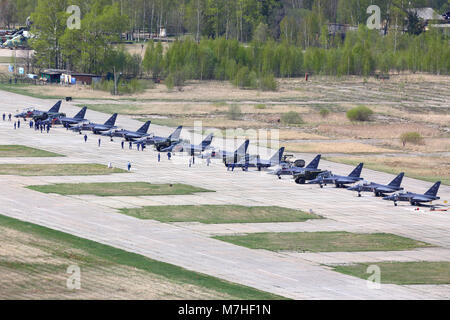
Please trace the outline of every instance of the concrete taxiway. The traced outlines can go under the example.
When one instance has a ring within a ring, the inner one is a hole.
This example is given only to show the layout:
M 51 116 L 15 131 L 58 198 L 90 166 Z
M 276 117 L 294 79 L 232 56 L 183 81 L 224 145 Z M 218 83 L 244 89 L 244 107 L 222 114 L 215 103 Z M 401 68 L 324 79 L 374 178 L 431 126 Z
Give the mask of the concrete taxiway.
M 132 173 L 103 176 L 38 177 L 1 176 L 0 192 L 1 214 L 42 225 L 180 266 L 185 268 L 295 299 L 450 299 L 450 286 L 404 286 L 383 284 L 380 289 L 369 289 L 365 280 L 337 273 L 322 264 L 391 261 L 450 261 L 450 214 L 444 212 L 416 211 L 405 203 L 395 208 L 392 203 L 368 195 L 358 198 L 355 193 L 330 187 L 322 189 L 313 185 L 297 185 L 290 179 L 278 180 L 275 176 L 257 172 L 227 171 L 219 159 L 208 166 L 200 158 L 192 168 L 188 167 L 188 156 L 175 155 L 170 162 L 163 154 L 161 162 L 157 162 L 157 153 L 149 147 L 144 151 L 121 149 L 118 138 L 113 142 L 103 136 L 101 148 L 97 144 L 98 136 L 90 135 L 86 144 L 81 136 L 61 128 L 52 128 L 49 134 L 36 132 L 23 123 L 20 129 L 14 131 L 12 122 L 0 121 L 0 144 L 19 144 L 64 154 L 64 158 L 0 158 L 0 163 L 111 163 L 116 167 L 124 168 L 129 160 L 132 164 Z M 253 250 L 212 239 L 211 235 L 269 231 L 285 232 L 300 231 L 336 231 L 392 233 L 434 244 L 435 248 L 396 252 L 334 253 L 278 253 L 261 250 Z M 314 212 L 326 218 L 299 223 L 263 223 L 206 225 L 198 223 L 181 223 L 167 224 L 149 220 L 141 220 L 117 213 L 117 208 L 170 204 L 213 204 L 274 205 Z M 64 182 L 119 182 L 123 181 L 144 181 L 154 183 L 183 183 L 217 191 L 210 193 L 181 196 L 129 197 L 65 196 L 40 193 L 24 188 L 28 185 Z M 0 113 L 10 113 L 32 105 L 43 110 L 49 108 L 55 101 L 38 99 L 0 91 Z M 411 192 L 425 192 L 432 184 L 428 182 L 405 178 L 403 184 Z M 392 180 L 392 175 L 364 169 L 363 174 L 366 180 L 385 182 Z M 320 167 L 338 173 L 350 173 L 350 166 L 323 161 Z M 143 123 L 119 114 L 118 124 L 129 129 L 137 128 Z M 88 110 L 86 117 L 93 121 L 104 122 L 108 115 Z M 61 111 L 71 115 L 80 109 L 73 103 L 63 102 Z M 167 135 L 174 129 L 151 125 L 150 131 L 160 135 Z M 450 187 L 442 185 L 439 194 L 442 200 L 450 200 Z M 297 155 L 308 161 L 315 155 Z M 214 144 L 222 145 L 218 140 Z

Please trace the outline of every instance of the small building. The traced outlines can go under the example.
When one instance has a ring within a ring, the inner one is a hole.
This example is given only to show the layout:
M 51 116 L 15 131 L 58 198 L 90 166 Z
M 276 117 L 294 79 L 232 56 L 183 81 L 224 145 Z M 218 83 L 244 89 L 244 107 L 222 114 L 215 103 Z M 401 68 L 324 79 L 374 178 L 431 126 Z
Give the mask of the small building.
M 92 83 L 96 83 L 100 81 L 101 81 L 102 76 L 93 74 L 85 73 L 73 72 L 69 71 L 71 72 L 65 72 L 61 74 L 61 78 L 64 79 L 63 82 L 69 84 L 78 84 L 91 85 Z
M 58 69 L 44 69 L 40 74 L 40 79 L 48 83 L 60 83 L 61 74 L 66 71 Z
M 409 12 L 417 14 L 418 18 L 426 22 L 433 20 L 437 21 L 438 20 L 444 20 L 444 17 L 436 12 L 433 8 L 413 8 L 408 10 Z

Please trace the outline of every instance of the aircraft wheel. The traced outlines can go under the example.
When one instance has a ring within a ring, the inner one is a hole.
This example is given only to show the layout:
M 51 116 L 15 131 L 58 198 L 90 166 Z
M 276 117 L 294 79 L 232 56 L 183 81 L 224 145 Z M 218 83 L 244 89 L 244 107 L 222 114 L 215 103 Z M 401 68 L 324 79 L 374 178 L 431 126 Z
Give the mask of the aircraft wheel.
M 396 203 L 393 204 L 396 206 L 398 206 L 398 204 Z
M 320 188 L 323 188 L 323 185 L 320 185 Z

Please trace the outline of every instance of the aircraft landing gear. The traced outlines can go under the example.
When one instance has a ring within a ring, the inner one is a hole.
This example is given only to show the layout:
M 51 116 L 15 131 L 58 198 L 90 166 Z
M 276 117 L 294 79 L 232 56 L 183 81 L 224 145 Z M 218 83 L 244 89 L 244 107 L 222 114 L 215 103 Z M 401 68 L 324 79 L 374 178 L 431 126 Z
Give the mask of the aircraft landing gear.
M 294 181 L 298 184 L 305 184 L 306 181 L 305 178 L 298 178 Z

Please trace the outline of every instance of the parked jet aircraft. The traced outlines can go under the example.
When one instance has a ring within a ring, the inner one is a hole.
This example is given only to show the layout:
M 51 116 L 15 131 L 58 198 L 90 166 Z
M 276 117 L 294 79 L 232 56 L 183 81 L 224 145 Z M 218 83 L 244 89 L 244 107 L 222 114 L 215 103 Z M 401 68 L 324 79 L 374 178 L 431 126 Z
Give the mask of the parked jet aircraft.
M 236 166 L 243 168 L 244 171 L 249 166 L 240 166 L 237 164 L 243 160 L 244 163 L 248 163 L 248 159 L 249 155 L 247 153 L 248 148 L 249 144 L 249 140 L 247 139 L 244 143 L 233 152 L 223 151 L 212 151 L 218 153 L 214 156 L 217 158 L 221 157 L 223 160 L 224 165 L 228 168 L 233 168 L 233 170 Z
M 201 154 L 200 156 L 201 158 L 222 159 L 222 160 L 224 164 L 229 163 L 236 163 L 242 159 L 247 154 L 247 150 L 249 145 L 249 140 L 245 140 L 245 142 L 240 146 L 235 150 L 237 151 L 232 152 L 224 150 L 217 150 L 215 149 L 210 152 Z
M 277 166 L 281 164 L 281 160 L 285 149 L 286 148 L 282 147 L 269 159 L 268 160 L 262 159 L 260 159 L 260 156 L 252 157 L 246 156 L 245 159 L 242 159 L 235 165 L 240 166 L 245 166 L 246 168 L 251 167 L 257 167 L 259 172 L 263 168 L 269 168 L 273 166 Z
M 151 123 L 151 121 L 147 121 L 143 126 L 136 131 L 131 131 L 123 129 L 118 129 L 112 130 L 102 133 L 103 136 L 116 137 L 121 137 L 125 139 L 127 141 L 134 141 L 134 140 L 142 138 L 146 136 L 149 136 L 148 131 L 148 129 Z
M 363 167 L 363 163 L 361 163 L 347 176 L 335 175 L 328 171 L 321 173 L 314 179 L 307 183 L 310 184 L 319 184 L 322 189 L 324 185 L 331 184 L 335 184 L 337 188 L 343 187 L 347 184 L 351 184 L 363 179 L 360 176 Z
M 282 175 L 292 175 L 297 182 L 295 183 L 304 184 L 306 180 L 311 180 L 317 177 L 317 175 L 324 171 L 318 169 L 318 167 L 321 157 L 320 153 L 305 167 L 301 167 L 293 166 L 283 167 L 279 169 L 274 171 L 273 174 L 277 175 L 280 180 Z
M 376 197 L 384 196 L 389 193 L 393 193 L 394 192 L 404 190 L 401 186 L 402 181 L 404 174 L 402 171 L 398 176 L 391 181 L 388 185 L 378 184 L 373 182 L 360 184 L 347 188 L 347 190 L 353 191 L 357 191 L 360 198 L 362 192 L 374 192 Z
M 87 119 L 84 119 L 86 112 L 87 108 L 85 105 L 73 118 L 65 117 L 58 117 L 55 122 L 56 123 L 62 124 L 65 127 L 78 124 L 79 123 L 86 120 Z
M 62 101 L 60 100 L 52 107 L 47 111 L 43 111 L 34 109 L 35 108 L 29 108 L 20 113 L 15 115 L 14 117 L 19 118 L 23 118 L 24 120 L 28 118 L 32 118 L 34 119 L 36 117 L 43 118 L 38 120 L 43 120 L 47 119 L 49 115 L 55 115 L 60 114 L 59 111 Z
M 104 124 L 100 124 L 88 122 L 81 123 L 77 125 L 70 128 L 70 130 L 77 131 L 75 132 L 87 131 L 91 131 L 95 134 L 99 134 L 100 132 L 107 131 L 117 128 L 115 126 L 116 119 L 117 117 L 117 113 L 114 113 Z
M 396 207 L 398 201 L 409 201 L 411 205 L 417 205 L 423 203 L 430 202 L 441 199 L 437 195 L 441 182 L 442 181 L 438 181 L 426 192 L 423 194 L 419 194 L 408 192 L 390 195 L 383 198 L 385 200 L 393 201 Z
M 159 151 L 162 149 L 167 148 L 173 145 L 180 143 L 180 135 L 182 130 L 182 126 L 178 126 L 175 131 L 167 137 L 154 136 L 148 136 L 138 140 L 134 142 L 135 144 L 146 145 L 155 145 L 155 148 Z
M 172 145 L 166 148 L 163 148 L 159 151 L 166 152 L 184 152 L 193 155 L 196 153 L 201 153 L 207 149 L 210 145 L 212 142 L 214 136 L 211 132 L 199 145 L 184 143 L 180 143 Z

